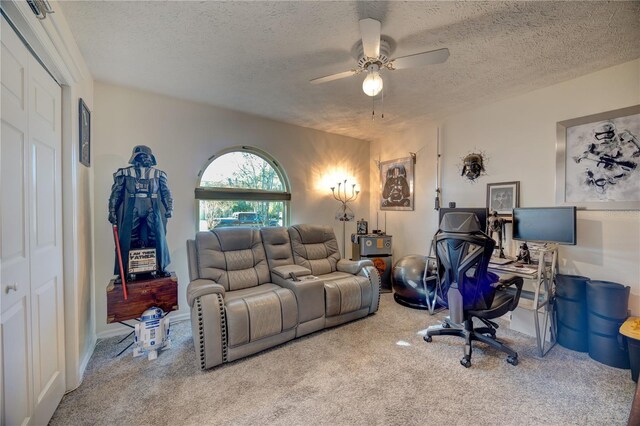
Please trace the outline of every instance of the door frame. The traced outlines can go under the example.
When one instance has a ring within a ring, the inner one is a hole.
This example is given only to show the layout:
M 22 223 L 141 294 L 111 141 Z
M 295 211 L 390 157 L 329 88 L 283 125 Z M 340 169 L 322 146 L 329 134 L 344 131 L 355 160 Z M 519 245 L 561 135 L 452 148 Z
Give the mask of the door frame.
M 62 88 L 61 118 L 62 122 L 62 159 L 63 267 L 65 319 L 66 387 L 68 392 L 78 387 L 81 383 L 86 366 L 94 350 L 96 341 L 95 326 L 93 258 L 89 257 L 90 265 L 79 265 L 78 246 L 79 225 L 78 198 L 78 154 L 75 148 L 78 144 L 77 108 L 78 102 L 73 100 L 84 92 L 86 97 L 93 98 L 93 80 L 59 5 L 54 1 L 49 1 L 56 13 L 48 14 L 44 20 L 37 19 L 25 0 L 4 0 L 1 7 L 2 12 L 39 61 Z M 89 282 L 84 284 L 89 287 L 91 305 L 89 318 L 81 318 L 79 303 L 80 278 L 79 271 L 89 269 Z M 80 347 L 80 342 L 89 338 L 89 350 Z M 80 330 L 87 330 L 88 336 L 80 336 Z M 92 180 L 92 170 L 89 170 L 88 186 Z M 89 247 L 93 245 L 92 228 Z M 93 192 L 89 186 L 90 199 Z

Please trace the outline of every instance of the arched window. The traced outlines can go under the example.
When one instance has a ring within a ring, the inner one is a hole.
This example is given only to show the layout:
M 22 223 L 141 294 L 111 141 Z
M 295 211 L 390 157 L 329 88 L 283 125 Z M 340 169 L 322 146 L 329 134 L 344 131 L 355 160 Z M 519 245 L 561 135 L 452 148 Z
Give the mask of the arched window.
M 200 182 L 195 191 L 195 197 L 198 203 L 198 230 L 205 231 L 218 227 L 239 226 L 288 226 L 290 193 L 290 187 L 285 173 L 276 161 L 266 153 L 252 147 L 243 146 L 229 149 L 213 156 L 200 174 Z

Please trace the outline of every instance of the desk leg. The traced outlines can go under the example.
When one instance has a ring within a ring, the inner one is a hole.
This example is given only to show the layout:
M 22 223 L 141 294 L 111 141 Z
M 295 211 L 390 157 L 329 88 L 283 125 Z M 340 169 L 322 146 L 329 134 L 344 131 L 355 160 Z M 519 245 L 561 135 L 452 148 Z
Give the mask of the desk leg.
M 540 357 L 544 357 L 556 343 L 555 318 L 554 305 L 552 300 L 543 306 L 543 311 L 538 310 L 534 310 L 534 319 L 536 331 L 536 336 L 538 352 Z M 540 321 L 538 315 L 539 313 L 543 313 L 543 317 L 544 319 L 542 329 L 540 326 Z M 548 332 L 550 332 L 550 338 L 548 346 L 546 337 Z

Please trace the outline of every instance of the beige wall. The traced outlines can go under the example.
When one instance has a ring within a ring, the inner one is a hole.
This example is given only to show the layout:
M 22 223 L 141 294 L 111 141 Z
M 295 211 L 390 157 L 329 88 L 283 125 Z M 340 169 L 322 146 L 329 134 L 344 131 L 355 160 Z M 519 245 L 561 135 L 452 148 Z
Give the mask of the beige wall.
M 94 229 L 96 330 L 103 335 L 114 328 L 106 325 L 106 305 L 105 288 L 113 274 L 113 241 L 110 225 L 107 220 L 107 204 L 113 179 L 112 174 L 119 168 L 127 165 L 133 146 L 143 143 L 151 147 L 157 159 L 159 168 L 167 172 L 174 199 L 174 214 L 168 225 L 168 240 L 172 261 L 169 270 L 176 270 L 179 280 L 179 301 L 182 312 L 188 312 L 184 296 L 188 280 L 185 240 L 193 237 L 196 231 L 196 205 L 194 199 L 194 190 L 198 182 L 198 174 L 211 156 L 226 147 L 248 145 L 262 149 L 272 155 L 283 167 L 287 173 L 292 187 L 291 223 L 312 223 L 334 225 L 339 239 L 343 230 L 333 218 L 339 204 L 332 199 L 328 188 L 332 182 L 323 180 L 330 174 L 342 171 L 355 178 L 363 191 L 354 206 L 355 215 L 363 215 L 369 204 L 369 142 L 362 141 L 303 128 L 228 110 L 180 100 L 122 87 L 96 82 L 93 115 L 95 125 L 93 152 Z M 356 232 L 354 224 L 350 223 L 346 233 Z
M 91 111 L 93 107 L 93 80 L 89 79 L 63 88 L 63 187 L 63 201 L 65 303 L 67 382 L 67 389 L 75 389 L 80 384 L 84 370 L 93 351 L 95 340 L 92 288 L 92 217 L 91 194 L 91 169 L 80 164 L 78 157 L 79 134 L 78 101 L 81 97 Z
M 437 126 L 440 126 L 441 135 L 443 206 L 454 200 L 458 206 L 486 206 L 486 183 L 520 180 L 520 207 L 555 206 L 555 161 L 556 123 L 563 120 L 640 104 L 640 59 L 539 90 L 450 116 L 438 123 L 415 126 L 404 134 L 393 139 L 372 144 L 371 151 L 373 160 L 381 153 L 384 160 L 406 155 L 407 145 L 417 149 L 424 145 L 433 156 L 433 141 Z M 578 211 L 578 242 L 576 246 L 561 247 L 561 273 L 575 274 L 622 283 L 632 287 L 630 306 L 634 314 L 640 314 L 640 211 Z M 416 194 L 419 200 L 422 196 L 419 191 L 425 191 L 428 202 L 422 207 L 418 202 L 416 212 L 406 213 L 398 212 L 389 217 L 388 231 L 394 235 L 395 257 L 415 252 L 426 254 L 428 245 L 425 238 L 431 238 L 436 229 L 437 221 L 432 205 L 435 174 L 432 169 L 434 161 L 417 162 L 418 184 L 427 186 L 426 190 L 418 188 Z M 487 174 L 471 184 L 460 177 L 461 159 L 467 154 L 477 150 L 484 152 L 487 157 Z M 372 207 L 378 198 L 374 194 L 371 201 Z M 371 188 L 377 187 L 372 178 Z
M 374 228 L 378 217 L 379 226 L 383 231 L 386 216 L 386 233 L 393 236 L 393 250 L 394 262 L 403 256 L 410 254 L 428 254 L 429 246 L 437 221 L 438 212 L 434 208 L 434 203 L 436 183 L 436 160 L 437 128 L 434 124 L 426 123 L 406 131 L 402 134 L 386 140 L 371 143 L 372 169 L 370 184 L 372 192 L 370 207 L 370 229 Z M 415 211 L 380 211 L 379 206 L 380 200 L 379 195 L 381 186 L 379 172 L 375 165 L 376 161 L 385 161 L 398 158 L 409 157 L 411 152 L 416 154 L 414 186 L 414 193 Z

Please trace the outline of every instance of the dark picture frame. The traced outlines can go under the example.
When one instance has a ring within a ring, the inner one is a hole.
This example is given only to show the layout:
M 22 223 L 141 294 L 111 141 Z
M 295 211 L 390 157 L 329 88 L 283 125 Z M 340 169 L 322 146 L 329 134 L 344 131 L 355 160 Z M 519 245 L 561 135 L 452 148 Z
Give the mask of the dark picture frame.
M 80 163 L 89 168 L 91 164 L 91 113 L 84 101 L 80 97 L 79 102 L 79 159 Z
M 575 206 L 582 209 L 595 210 L 640 210 L 640 161 L 638 143 L 640 136 L 640 104 L 629 107 L 561 121 L 556 124 L 557 135 L 556 152 L 556 206 Z M 602 131 L 604 127 L 608 127 L 609 132 Z
M 496 211 L 500 217 L 510 217 L 514 208 L 519 207 L 519 203 L 520 181 L 513 181 L 511 182 L 487 183 L 487 189 L 486 205 L 490 215 L 492 211 Z
M 414 161 L 412 157 L 408 157 L 382 162 L 380 164 L 380 210 L 404 210 L 409 211 L 414 210 Z

